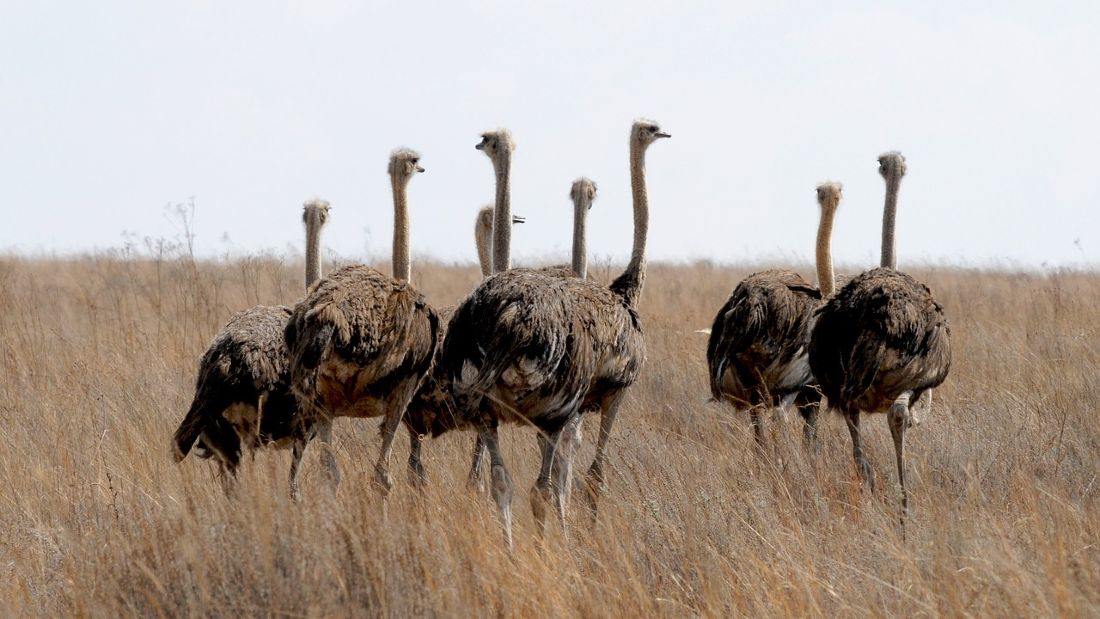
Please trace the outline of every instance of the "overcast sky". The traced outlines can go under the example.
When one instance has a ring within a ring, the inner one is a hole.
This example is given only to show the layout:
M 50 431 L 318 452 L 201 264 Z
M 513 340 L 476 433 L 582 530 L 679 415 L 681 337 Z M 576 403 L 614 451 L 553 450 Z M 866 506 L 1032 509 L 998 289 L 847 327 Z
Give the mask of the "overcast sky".
M 198 248 L 205 254 L 301 251 L 301 202 L 316 196 L 335 207 L 323 240 L 330 253 L 349 258 L 389 254 L 392 205 L 385 169 L 389 150 L 402 145 L 420 150 L 426 170 L 409 188 L 414 255 L 473 261 L 472 224 L 476 209 L 493 198 L 493 175 L 488 159 L 474 148 L 481 130 L 510 127 L 518 144 L 513 163 L 513 209 L 529 218 L 513 237 L 518 259 L 563 257 L 571 244 L 570 181 L 585 174 L 600 185 L 589 227 L 591 253 L 625 260 L 631 241 L 627 135 L 634 117 L 653 117 L 674 137 L 650 148 L 651 252 L 656 259 L 811 260 L 817 216 L 814 186 L 827 178 L 846 186 L 833 237 L 835 254 L 842 263 L 870 265 L 877 261 L 883 190 L 875 159 L 883 150 L 902 150 L 910 165 L 899 196 L 898 262 L 1045 265 L 1100 264 L 1100 77 L 1100 2 L 929 3 L 849 2 L 803 3 L 813 8 L 778 8 L 775 2 L 649 3 L 636 0 L 575 3 L 300 0 L 288 2 L 80 2 L 0 0 L 0 124 L 1 252 L 60 253 L 121 246 L 125 230 L 140 238 L 176 235 L 163 206 L 195 197 Z

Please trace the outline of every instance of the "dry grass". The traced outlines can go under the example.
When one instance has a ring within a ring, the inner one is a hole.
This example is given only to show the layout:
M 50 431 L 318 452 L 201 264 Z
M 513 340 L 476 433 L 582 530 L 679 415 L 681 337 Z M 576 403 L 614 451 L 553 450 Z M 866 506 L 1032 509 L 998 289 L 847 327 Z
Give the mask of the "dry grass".
M 745 271 L 707 266 L 653 266 L 642 302 L 650 357 L 639 384 L 630 392 L 612 442 L 610 490 L 594 530 L 576 512 L 568 545 L 556 529 L 542 554 L 535 543 L 526 494 L 535 477 L 535 440 L 528 429 L 507 430 L 504 446 L 516 480 L 517 553 L 509 560 L 490 502 L 463 487 L 471 436 L 457 433 L 427 445 L 431 487 L 420 497 L 404 481 L 405 434 L 401 434 L 393 466 L 400 483 L 385 508 L 369 482 L 377 442 L 375 423 L 340 421 L 336 446 L 345 481 L 335 496 L 326 490 L 314 451 L 306 453 L 302 504 L 287 500 L 287 452 L 262 453 L 245 465 L 238 497 L 226 500 L 205 461 L 171 462 L 168 438 L 190 402 L 196 360 L 230 312 L 258 303 L 293 303 L 300 289 L 300 265 L 271 258 L 214 263 L 96 257 L 67 261 L 0 260 L 0 498 L 0 615 L 349 615 L 624 615 L 1093 615 L 1100 613 L 1099 501 L 1100 277 L 1093 274 L 1029 275 L 937 269 L 913 272 L 932 286 L 952 318 L 956 362 L 931 419 L 910 435 L 914 501 L 908 540 L 898 538 L 892 449 L 882 416 L 866 423 L 873 463 L 886 490 L 880 497 L 861 491 L 855 480 L 847 432 L 837 416 L 823 419 L 821 454 L 803 451 L 796 417 L 767 425 L 775 446 L 766 459 L 755 456 L 746 419 L 705 401 L 705 336 L 697 334 Z M 475 283 L 475 269 L 421 264 L 415 276 L 431 299 L 440 305 L 457 301 Z M 590 461 L 595 424 L 589 419 L 579 467 Z

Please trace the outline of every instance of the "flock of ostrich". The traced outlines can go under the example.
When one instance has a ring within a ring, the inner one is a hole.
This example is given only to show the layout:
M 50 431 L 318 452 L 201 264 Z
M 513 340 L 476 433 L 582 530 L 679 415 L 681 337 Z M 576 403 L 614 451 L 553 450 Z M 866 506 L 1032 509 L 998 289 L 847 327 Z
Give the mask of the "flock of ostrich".
M 395 210 L 392 277 L 362 264 L 344 267 L 322 277 L 319 235 L 328 218 L 329 203 L 316 199 L 305 204 L 306 294 L 294 307 L 258 306 L 235 314 L 218 333 L 200 361 L 194 401 L 172 439 L 177 462 L 194 449 L 198 457 L 215 459 L 224 483 L 232 485 L 244 449 L 291 448 L 290 491 L 299 497 L 298 474 L 305 447 L 317 437 L 326 478 L 335 486 L 341 477 L 331 450 L 333 420 L 338 417 L 380 417 L 382 441 L 374 476 L 384 495 L 394 486 L 387 466 L 399 426 L 404 424 L 410 436 L 409 478 L 418 488 L 426 482 L 421 456 L 423 440 L 457 428 L 476 431 L 468 482 L 483 488 L 483 462 L 488 452 L 490 493 L 499 510 L 508 548 L 512 548 L 512 481 L 501 452 L 497 429 L 502 422 L 534 426 L 542 462 L 530 501 L 540 536 L 550 508 L 564 527 L 582 414 L 600 412 L 595 457 L 581 486 L 592 515 L 605 488 L 608 442 L 626 390 L 636 381 L 647 354 L 638 306 L 645 279 L 649 208 L 645 175 L 645 151 L 667 135 L 654 121 L 637 120 L 631 128 L 629 146 L 634 235 L 630 261 L 623 273 L 605 286 L 586 278 L 585 220 L 597 193 L 595 183 L 582 177 L 569 192 L 575 208 L 572 264 L 535 269 L 510 267 L 511 226 L 524 220 L 512 214 L 510 200 L 511 134 L 504 129 L 485 132 L 476 147 L 489 157 L 496 176 L 495 204 L 479 211 L 474 232 L 484 279 L 456 308 L 436 308 L 411 284 L 407 184 L 422 168 L 416 151 L 393 151 L 388 165 Z M 816 253 L 817 287 L 790 270 L 766 270 L 743 279 L 716 314 L 706 350 L 711 396 L 749 413 L 758 445 L 764 444 L 760 418 L 767 409 L 795 406 L 805 421 L 805 443 L 816 450 L 818 412 L 831 407 L 845 418 L 860 479 L 873 488 L 874 476 L 861 444 L 860 413 L 886 412 L 895 447 L 902 502 L 902 535 L 908 509 L 904 454 L 905 432 L 930 411 L 932 390 L 945 381 L 951 361 L 950 330 L 942 309 L 927 286 L 895 268 L 894 227 L 898 190 L 907 165 L 900 152 L 879 156 L 879 171 L 886 183 L 881 266 L 857 275 L 836 292 L 830 249 L 831 230 L 843 187 L 827 182 L 817 187 L 820 216 Z

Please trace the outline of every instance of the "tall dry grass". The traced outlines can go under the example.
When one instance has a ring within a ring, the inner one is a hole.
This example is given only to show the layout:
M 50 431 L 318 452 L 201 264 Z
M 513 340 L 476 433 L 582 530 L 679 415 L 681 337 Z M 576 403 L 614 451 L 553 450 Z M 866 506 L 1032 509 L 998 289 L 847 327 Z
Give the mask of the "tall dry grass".
M 374 422 L 340 421 L 336 449 L 345 480 L 335 495 L 326 489 L 314 452 L 306 452 L 302 503 L 287 499 L 287 452 L 263 452 L 245 465 L 237 497 L 224 497 L 206 461 L 171 462 L 168 438 L 189 404 L 197 358 L 230 312 L 259 303 L 292 303 L 300 293 L 301 266 L 272 257 L 196 264 L 188 259 L 96 257 L 70 260 L 0 259 L 0 571 L 0 615 L 125 615 L 548 615 L 1100 615 L 1100 514 L 1097 475 L 1100 470 L 1100 277 L 1088 274 L 1034 275 L 940 269 L 913 272 L 932 286 L 951 318 L 956 362 L 929 421 L 911 433 L 912 513 L 906 541 L 899 538 L 892 447 L 883 417 L 866 423 L 870 452 L 884 493 L 862 492 L 854 476 L 849 438 L 839 417 L 824 418 L 819 455 L 802 449 L 797 419 L 768 421 L 773 448 L 757 456 L 745 418 L 707 400 L 703 329 L 745 269 L 653 264 L 641 307 L 650 359 L 621 412 L 611 447 L 610 489 L 594 529 L 575 511 L 567 541 L 556 528 L 540 553 L 524 490 L 533 483 L 537 462 L 531 430 L 507 430 L 504 450 L 516 480 L 517 550 L 510 560 L 489 502 L 463 486 L 472 437 L 458 432 L 427 444 L 431 485 L 421 496 L 401 482 L 384 507 L 370 482 L 378 441 Z M 454 303 L 476 283 L 475 269 L 435 264 L 416 269 L 418 285 L 438 305 Z M 595 420 L 587 420 L 580 469 L 591 460 Z M 402 482 L 406 444 L 402 433 L 392 466 Z M 613 269 L 593 269 L 605 281 Z

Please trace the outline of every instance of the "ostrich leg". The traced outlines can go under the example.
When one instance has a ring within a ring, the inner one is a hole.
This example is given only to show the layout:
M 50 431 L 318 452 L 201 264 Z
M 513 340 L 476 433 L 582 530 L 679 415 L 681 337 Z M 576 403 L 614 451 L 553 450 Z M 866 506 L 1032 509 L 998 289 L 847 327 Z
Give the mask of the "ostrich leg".
M 907 520 L 909 496 L 905 478 L 904 445 L 904 434 L 910 423 L 909 405 L 912 392 L 906 391 L 893 402 L 888 413 L 888 420 L 895 447 L 898 476 L 901 492 L 902 508 L 900 518 L 901 531 L 903 539 L 905 535 L 905 525 Z
M 860 431 L 860 411 L 851 411 L 846 413 L 846 419 L 848 428 L 852 439 L 853 449 L 853 455 L 861 481 L 868 484 L 873 493 L 875 485 L 873 472 L 869 461 L 864 453 L 861 440 Z
M 483 428 L 480 434 L 489 453 L 491 469 L 491 489 L 493 498 L 497 505 L 500 512 L 505 541 L 510 551 L 514 550 L 512 530 L 512 511 L 511 504 L 513 492 L 513 483 L 504 463 L 500 449 L 496 426 Z

